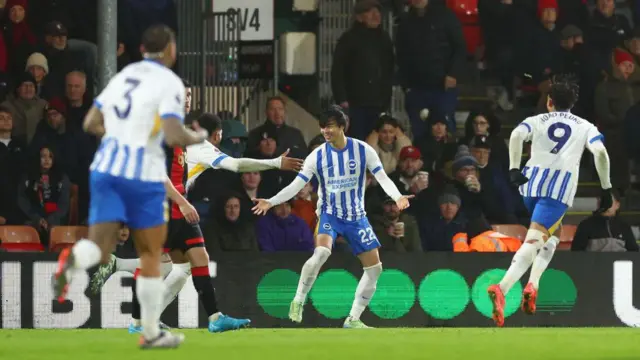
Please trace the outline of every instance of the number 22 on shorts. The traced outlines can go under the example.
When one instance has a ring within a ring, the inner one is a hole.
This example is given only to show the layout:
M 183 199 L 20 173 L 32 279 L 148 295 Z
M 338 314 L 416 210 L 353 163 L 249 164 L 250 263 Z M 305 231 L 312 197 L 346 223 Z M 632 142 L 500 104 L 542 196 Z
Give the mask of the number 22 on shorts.
M 361 243 L 366 244 L 370 243 L 377 240 L 377 238 L 371 227 L 367 227 L 369 228 L 359 230 L 358 233 L 360 237 Z

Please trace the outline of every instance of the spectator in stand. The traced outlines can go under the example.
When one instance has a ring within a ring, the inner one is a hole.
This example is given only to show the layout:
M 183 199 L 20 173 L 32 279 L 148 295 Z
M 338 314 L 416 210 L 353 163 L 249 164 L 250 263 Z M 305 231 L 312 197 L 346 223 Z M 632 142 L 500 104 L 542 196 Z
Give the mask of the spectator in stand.
M 411 214 L 418 216 L 425 213 L 431 213 L 435 211 L 435 207 L 436 191 L 435 187 L 430 186 L 429 172 L 423 170 L 424 164 L 420 150 L 416 147 L 412 146 L 407 146 L 401 150 L 397 169 L 392 173 L 389 176 L 403 195 L 413 194 L 416 197 L 411 201 L 411 206 L 407 211 Z
M 501 126 L 500 121 L 490 109 L 485 109 L 481 110 L 475 110 L 470 112 L 465 123 L 465 135 L 458 143 L 458 145 L 469 145 L 470 141 L 476 136 L 487 136 L 490 144 L 491 153 L 490 162 L 494 166 L 507 172 L 509 164 L 509 154 L 507 146 L 504 139 L 500 135 Z
M 627 154 L 625 145 L 624 120 L 627 112 L 640 98 L 640 84 L 635 84 L 629 81 L 635 70 L 632 55 L 619 49 L 615 49 L 614 56 L 616 65 L 609 77 L 597 86 L 595 96 L 595 110 L 602 133 L 605 137 L 605 144 L 611 160 L 611 180 L 614 187 L 623 195 L 629 185 L 630 177 Z
M 37 44 L 37 39 L 28 22 L 29 12 L 27 0 L 8 0 L 5 6 L 5 16 L 8 15 L 8 22 L 5 18 L 4 35 L 5 42 L 7 46 L 9 63 L 8 70 L 9 74 L 19 74 L 24 70 L 24 66 L 28 57 L 34 50 Z
M 18 206 L 28 218 L 28 224 L 36 228 L 40 234 L 40 238 L 46 245 L 48 241 L 48 234 L 52 227 L 65 224 L 68 215 L 70 202 L 70 182 L 68 177 L 61 169 L 51 147 L 43 147 L 39 152 L 38 162 L 34 161 L 29 163 L 30 169 L 19 184 L 18 193 Z
M 381 6 L 377 0 L 359 0 L 354 7 L 355 22 L 339 39 L 334 50 L 331 72 L 331 82 L 334 99 L 344 109 L 348 109 L 352 123 L 349 136 L 362 140 L 366 138 L 373 129 L 380 114 L 390 108 L 394 69 L 394 53 L 393 44 L 388 34 L 381 26 Z
M 221 206 L 216 207 L 212 221 L 204 227 L 207 251 L 211 254 L 215 254 L 221 251 L 246 251 L 255 252 L 259 251 L 255 230 L 251 222 L 250 209 L 242 208 L 239 194 L 229 193 L 221 198 L 219 202 Z
M 579 85 L 580 89 L 580 96 L 578 101 L 572 110 L 572 113 L 594 122 L 594 108 L 593 108 L 595 89 L 601 77 L 601 73 L 591 47 L 584 43 L 583 33 L 581 29 L 573 25 L 568 25 L 560 32 L 560 44 L 562 48 L 563 58 L 561 69 L 562 74 L 574 74 Z
M 34 136 L 29 146 L 31 153 L 38 153 L 42 148 L 50 145 L 57 150 L 58 158 L 55 160 L 61 171 L 68 175 L 71 181 L 75 183 L 78 179 L 79 163 L 79 153 L 83 150 L 78 148 L 78 138 L 73 130 L 66 128 L 66 104 L 59 98 L 52 98 L 45 110 L 45 119 L 41 120 L 38 125 Z
M 244 124 L 235 118 L 228 119 L 224 119 L 222 122 L 223 133 L 222 140 L 220 144 L 220 150 L 226 154 L 235 158 L 240 158 L 246 152 L 247 144 L 247 139 L 248 133 Z
M 311 184 L 307 183 L 294 198 L 291 202 L 292 208 L 292 214 L 293 214 L 303 219 L 307 224 L 311 230 L 315 230 L 317 222 L 316 207 L 318 197 L 316 193 L 313 192 L 313 188 Z
M 281 140 L 279 143 L 274 156 L 279 156 L 289 149 L 291 157 L 300 158 L 305 158 L 307 154 L 307 146 L 301 131 L 298 129 L 290 126 L 285 123 L 286 115 L 285 109 L 286 105 L 284 99 L 278 96 L 268 98 L 266 112 L 267 119 L 264 124 L 257 127 L 250 131 L 248 136 L 247 151 L 252 152 L 257 150 L 265 132 L 274 132 L 277 138 Z
M 303 219 L 291 214 L 291 205 L 288 201 L 276 206 L 265 216 L 260 218 L 256 224 L 256 232 L 260 248 L 262 252 L 292 251 L 301 251 L 312 252 L 314 248 L 314 240 L 312 232 Z
M 524 80 L 532 85 L 536 86 L 540 95 L 538 107 L 546 109 L 544 106 L 551 84 L 550 80 L 551 76 L 561 70 L 562 58 L 562 51 L 559 40 L 559 31 L 556 26 L 556 22 L 558 13 L 558 5 L 556 0 L 538 0 L 538 23 L 532 27 L 528 33 L 520 43 L 519 57 L 519 61 Z
M 12 131 L 12 116 L 10 110 L 4 107 L 0 106 L 0 225 L 16 225 L 22 223 L 22 217 L 17 206 L 17 201 L 16 190 L 25 167 L 26 153 L 26 144 L 22 138 L 11 135 Z
M 26 71 L 32 74 L 36 82 L 36 95 L 41 98 L 47 100 L 52 97 L 52 92 L 50 84 L 49 86 L 49 81 L 45 81 L 47 77 L 49 71 L 48 62 L 46 58 L 42 53 L 35 53 L 31 54 L 27 60 L 25 70 Z
M 429 215 L 419 218 L 419 223 L 421 240 L 424 251 L 453 251 L 453 245 L 452 240 L 454 235 L 466 231 L 466 220 L 460 211 L 461 201 L 457 191 L 454 187 L 448 186 L 438 199 L 439 211 L 437 214 Z
M 240 184 L 235 186 L 240 194 L 241 208 L 250 209 L 254 206 L 252 199 L 259 198 L 269 198 L 275 193 L 267 191 L 261 184 L 261 172 L 247 172 L 240 175 Z M 252 214 L 252 220 L 258 219 L 258 216 Z
M 83 58 L 73 53 L 68 46 L 67 29 L 63 24 L 57 21 L 54 21 L 46 25 L 44 36 L 45 42 L 40 51 L 47 58 L 50 71 L 48 75 L 49 80 L 52 87 L 52 93 L 56 96 L 63 94 L 65 87 L 65 78 L 70 71 L 81 70 L 84 74 L 90 74 L 87 71 L 88 67 Z M 85 92 L 86 90 L 86 75 L 85 76 Z
M 75 131 L 79 138 L 79 148 L 84 149 L 80 153 L 78 178 L 79 198 L 79 219 L 85 219 L 88 214 L 89 190 L 88 182 L 89 176 L 89 168 L 98 145 L 98 138 L 83 131 L 82 124 L 87 113 L 92 104 L 92 101 L 86 92 L 86 75 L 80 71 L 72 71 L 66 75 L 65 83 L 67 107 L 66 125 L 69 131 Z
M 292 172 L 288 172 L 278 169 L 269 169 L 261 172 L 261 186 L 266 192 L 275 194 L 282 189 L 288 184 L 294 180 L 296 174 Z M 247 156 L 256 159 L 272 159 L 278 156 L 274 154 L 276 153 L 280 140 L 274 128 L 270 128 L 262 134 L 262 138 L 259 143 L 257 151 L 253 152 L 247 152 Z
M 377 153 L 382 163 L 385 173 L 391 173 L 396 169 L 400 152 L 404 147 L 412 145 L 410 140 L 405 134 L 398 121 L 389 114 L 382 113 L 379 118 L 376 125 L 376 129 L 367 137 L 366 141 Z
M 452 165 L 452 172 L 454 176 L 454 184 L 460 196 L 462 205 L 460 210 L 469 221 L 474 221 L 485 218 L 492 224 L 509 224 L 509 215 L 501 204 L 488 192 L 484 190 L 479 178 L 478 167 L 478 163 L 474 157 L 470 154 L 468 148 L 462 144 L 459 148 Z
M 630 36 L 631 30 L 628 20 L 625 16 L 615 13 L 615 0 L 596 0 L 596 7 L 593 11 L 589 28 L 587 32 L 587 40 L 594 51 L 594 55 L 597 59 L 599 68 L 607 71 L 610 67 L 610 59 L 612 51 L 617 47 L 622 45 L 624 40 Z
M 454 158 L 456 150 L 456 145 L 455 140 L 448 130 L 448 122 L 444 116 L 434 112 L 430 112 L 427 121 L 430 125 L 431 131 L 421 138 L 415 141 L 415 147 L 416 145 L 424 156 L 424 168 L 429 171 L 436 172 L 441 172 L 444 168 L 446 163 Z
M 578 226 L 571 245 L 571 251 L 611 252 L 638 252 L 639 248 L 630 226 L 622 219 L 618 215 L 620 204 L 618 195 L 613 193 L 613 206 L 603 213 L 594 212 L 591 216 L 582 221 Z
M 425 108 L 446 115 L 450 129 L 455 130 L 455 115 L 458 93 L 456 86 L 466 61 L 466 45 L 460 22 L 452 11 L 445 6 L 444 2 L 439 2 L 424 0 L 410 0 L 411 7 L 409 11 L 399 24 L 396 39 L 396 50 L 400 76 L 400 82 L 405 92 L 405 107 L 411 122 L 411 129 L 414 139 L 423 137 L 428 130 L 428 126 L 420 117 L 420 112 Z
M 118 41 L 117 56 L 117 71 L 119 72 L 125 67 L 132 62 L 130 56 L 126 50 L 125 44 L 121 41 Z
M 1 105 L 11 110 L 13 121 L 13 135 L 24 137 L 29 144 L 35 133 L 37 125 L 40 121 L 47 102 L 36 95 L 36 82 L 34 78 L 30 73 L 24 72 L 19 75 L 16 80 L 16 87 L 13 93 L 8 96 L 6 101 Z
M 497 166 L 491 164 L 490 160 L 493 155 L 490 138 L 483 135 L 476 135 L 469 143 L 470 152 L 476 160 L 478 164 L 478 168 L 477 172 L 484 196 L 494 199 L 495 202 L 499 203 L 504 211 L 503 223 L 508 224 L 518 224 L 529 225 L 529 214 L 520 195 L 515 187 L 511 186 L 507 173 Z
M 580 29 L 587 29 L 590 21 L 590 15 L 588 5 L 586 0 L 562 0 L 558 2 L 558 17 L 557 24 L 559 29 L 563 29 L 569 25 L 573 25 Z
M 417 222 L 413 216 L 399 210 L 394 200 L 387 196 L 384 202 L 382 215 L 375 215 L 371 217 L 371 225 L 381 244 L 380 250 L 400 252 L 422 252 L 422 248 L 420 238 Z

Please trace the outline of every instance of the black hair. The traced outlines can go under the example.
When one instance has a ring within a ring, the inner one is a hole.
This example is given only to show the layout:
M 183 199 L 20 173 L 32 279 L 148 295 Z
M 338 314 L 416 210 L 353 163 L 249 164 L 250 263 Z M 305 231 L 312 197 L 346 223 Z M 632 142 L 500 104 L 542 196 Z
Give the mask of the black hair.
M 187 88 L 191 88 L 192 86 L 192 85 L 187 79 L 183 78 L 181 79 L 184 87 Z
M 200 127 L 206 130 L 210 135 L 219 130 L 222 129 L 222 123 L 221 119 L 217 115 L 209 113 L 204 113 L 196 119 Z
M 161 24 L 157 25 L 153 25 L 145 30 L 142 36 L 142 44 L 146 53 L 159 53 L 163 52 L 166 47 L 171 43 L 175 41 L 175 33 L 168 26 Z
M 376 129 L 379 133 L 385 125 L 390 125 L 395 128 L 401 127 L 397 119 L 396 119 L 389 114 L 385 113 L 382 113 L 379 117 L 376 123 Z
M 579 92 L 579 87 L 574 78 L 566 75 L 558 75 L 553 78 L 549 96 L 553 103 L 553 105 L 556 111 L 566 111 L 571 109 L 578 100 Z
M 333 105 L 329 110 L 325 111 L 319 118 L 319 124 L 320 128 L 324 128 L 328 126 L 329 122 L 335 121 L 336 125 L 340 127 L 346 128 L 347 122 L 347 118 L 345 113 Z
M 12 115 L 12 113 L 10 109 L 6 106 L 2 105 L 0 105 L 0 113 L 7 113 L 11 115 Z

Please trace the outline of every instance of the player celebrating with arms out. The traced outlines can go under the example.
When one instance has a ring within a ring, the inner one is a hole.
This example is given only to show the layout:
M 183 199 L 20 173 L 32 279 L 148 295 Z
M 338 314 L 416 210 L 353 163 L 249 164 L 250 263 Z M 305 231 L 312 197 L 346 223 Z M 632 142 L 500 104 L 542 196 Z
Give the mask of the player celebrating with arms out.
M 140 340 L 140 348 L 174 348 L 184 341 L 184 336 L 159 330 L 162 299 L 165 289 L 160 269 L 160 259 L 167 232 L 167 218 L 165 153 L 162 148 L 163 141 L 173 146 L 185 146 L 205 141 L 204 137 L 186 129 L 183 125 L 184 114 L 185 88 L 181 80 L 169 68 L 175 63 L 176 55 L 175 33 L 165 25 L 155 25 L 143 32 L 141 49 L 145 60 L 128 65 L 112 79 L 96 100 L 86 116 L 83 127 L 89 132 L 103 139 L 91 165 L 90 183 L 91 197 L 89 221 L 89 240 L 83 239 L 77 242 L 72 249 L 66 249 L 60 253 L 58 268 L 53 279 L 54 294 L 60 302 L 65 298 L 74 270 L 86 270 L 100 263 L 108 263 L 122 223 L 128 224 L 132 231 L 141 265 L 140 276 L 137 281 L 137 292 L 141 307 L 142 336 Z
M 343 327 L 348 328 L 369 328 L 359 318 L 375 293 L 377 282 L 382 270 L 378 249 L 380 245 L 366 216 L 364 208 L 364 195 L 367 169 L 372 172 L 378 182 L 387 194 L 395 201 L 400 210 L 408 208 L 410 196 L 403 196 L 384 171 L 378 155 L 369 145 L 362 141 L 345 136 L 346 114 L 334 108 L 324 113 L 320 120 L 321 131 L 326 141 L 324 145 L 319 146 L 306 158 L 302 170 L 293 182 L 269 200 L 255 199 L 254 213 L 258 215 L 265 214 L 271 207 L 285 202 L 294 197 L 314 175 L 319 179 L 318 220 L 316 232 L 316 247 L 312 256 L 303 266 L 295 298 L 290 305 L 289 318 L 296 323 L 301 323 L 304 302 L 322 266 L 331 254 L 333 244 L 338 235 L 345 236 L 353 252 L 361 261 L 364 271 L 356 290 L 355 297 L 349 316 L 345 321 Z
M 580 161 L 585 148 L 593 153 L 596 169 L 601 183 L 602 193 L 599 212 L 604 212 L 612 206 L 609 157 L 603 143 L 603 136 L 594 125 L 570 112 L 578 97 L 578 86 L 568 79 L 558 77 L 554 80 L 547 101 L 548 113 L 542 114 L 527 118 L 514 129 L 510 138 L 510 181 L 518 186 L 531 215 L 531 224 L 522 247 L 517 251 L 509 268 L 501 282 L 488 288 L 488 292 L 493 304 L 493 318 L 497 326 L 504 326 L 504 314 L 505 296 L 532 264 L 530 278 L 523 292 L 522 309 L 525 313 L 531 314 L 535 313 L 539 280 L 550 262 L 559 239 L 553 235 L 560 225 L 566 211 L 572 204 L 577 189 Z M 531 157 L 522 171 L 520 169 L 523 141 L 531 141 Z

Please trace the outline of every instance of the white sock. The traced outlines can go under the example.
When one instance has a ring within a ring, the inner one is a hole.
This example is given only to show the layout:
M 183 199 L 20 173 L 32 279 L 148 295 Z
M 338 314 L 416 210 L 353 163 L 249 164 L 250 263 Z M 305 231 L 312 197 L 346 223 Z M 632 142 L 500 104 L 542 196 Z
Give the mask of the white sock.
M 133 319 L 133 317 L 131 320 L 131 324 L 136 327 L 140 327 L 141 325 L 141 323 L 139 319 Z
M 85 270 L 92 267 L 96 265 L 100 262 L 102 255 L 101 250 L 96 243 L 90 240 L 85 239 L 81 239 L 73 246 L 72 251 L 73 256 L 74 260 L 74 268 L 79 269 Z
M 217 312 L 208 317 L 209 322 L 214 322 L 218 319 L 220 315 L 223 315 L 219 312 Z
M 537 291 L 539 287 L 539 282 L 542 275 L 548 266 L 552 258 L 557 246 L 560 241 L 556 236 L 551 236 L 539 252 L 534 261 L 531 270 L 529 281 Z
M 506 295 L 515 283 L 519 280 L 532 264 L 536 256 L 538 251 L 544 245 L 544 233 L 538 230 L 530 229 L 527 233 L 525 241 L 516 253 L 509 268 L 499 285 L 504 295 Z
M 170 305 L 184 286 L 187 280 L 191 274 L 191 266 L 188 262 L 183 264 L 173 264 L 172 269 L 169 273 L 164 280 L 166 290 L 162 298 L 162 304 L 161 313 Z
M 133 274 L 137 268 L 140 268 L 140 263 L 139 259 L 124 259 L 116 257 L 116 263 L 115 267 L 116 271 L 122 271 L 127 272 Z
M 354 301 L 348 317 L 352 320 L 358 320 L 365 309 L 369 304 L 375 292 L 378 279 L 382 272 L 382 266 L 381 263 L 364 268 L 364 272 L 356 289 Z
M 140 322 L 142 327 L 142 333 L 145 339 L 149 340 L 154 339 L 159 336 L 159 320 L 161 313 L 162 296 L 165 291 L 165 286 L 161 277 L 154 278 L 138 276 L 136 283 L 138 300 L 140 304 L 141 316 Z
M 324 264 L 331 254 L 331 250 L 322 246 L 315 247 L 312 257 L 307 260 L 303 266 L 296 293 L 294 301 L 305 304 L 307 295 L 311 289 L 323 264 Z

